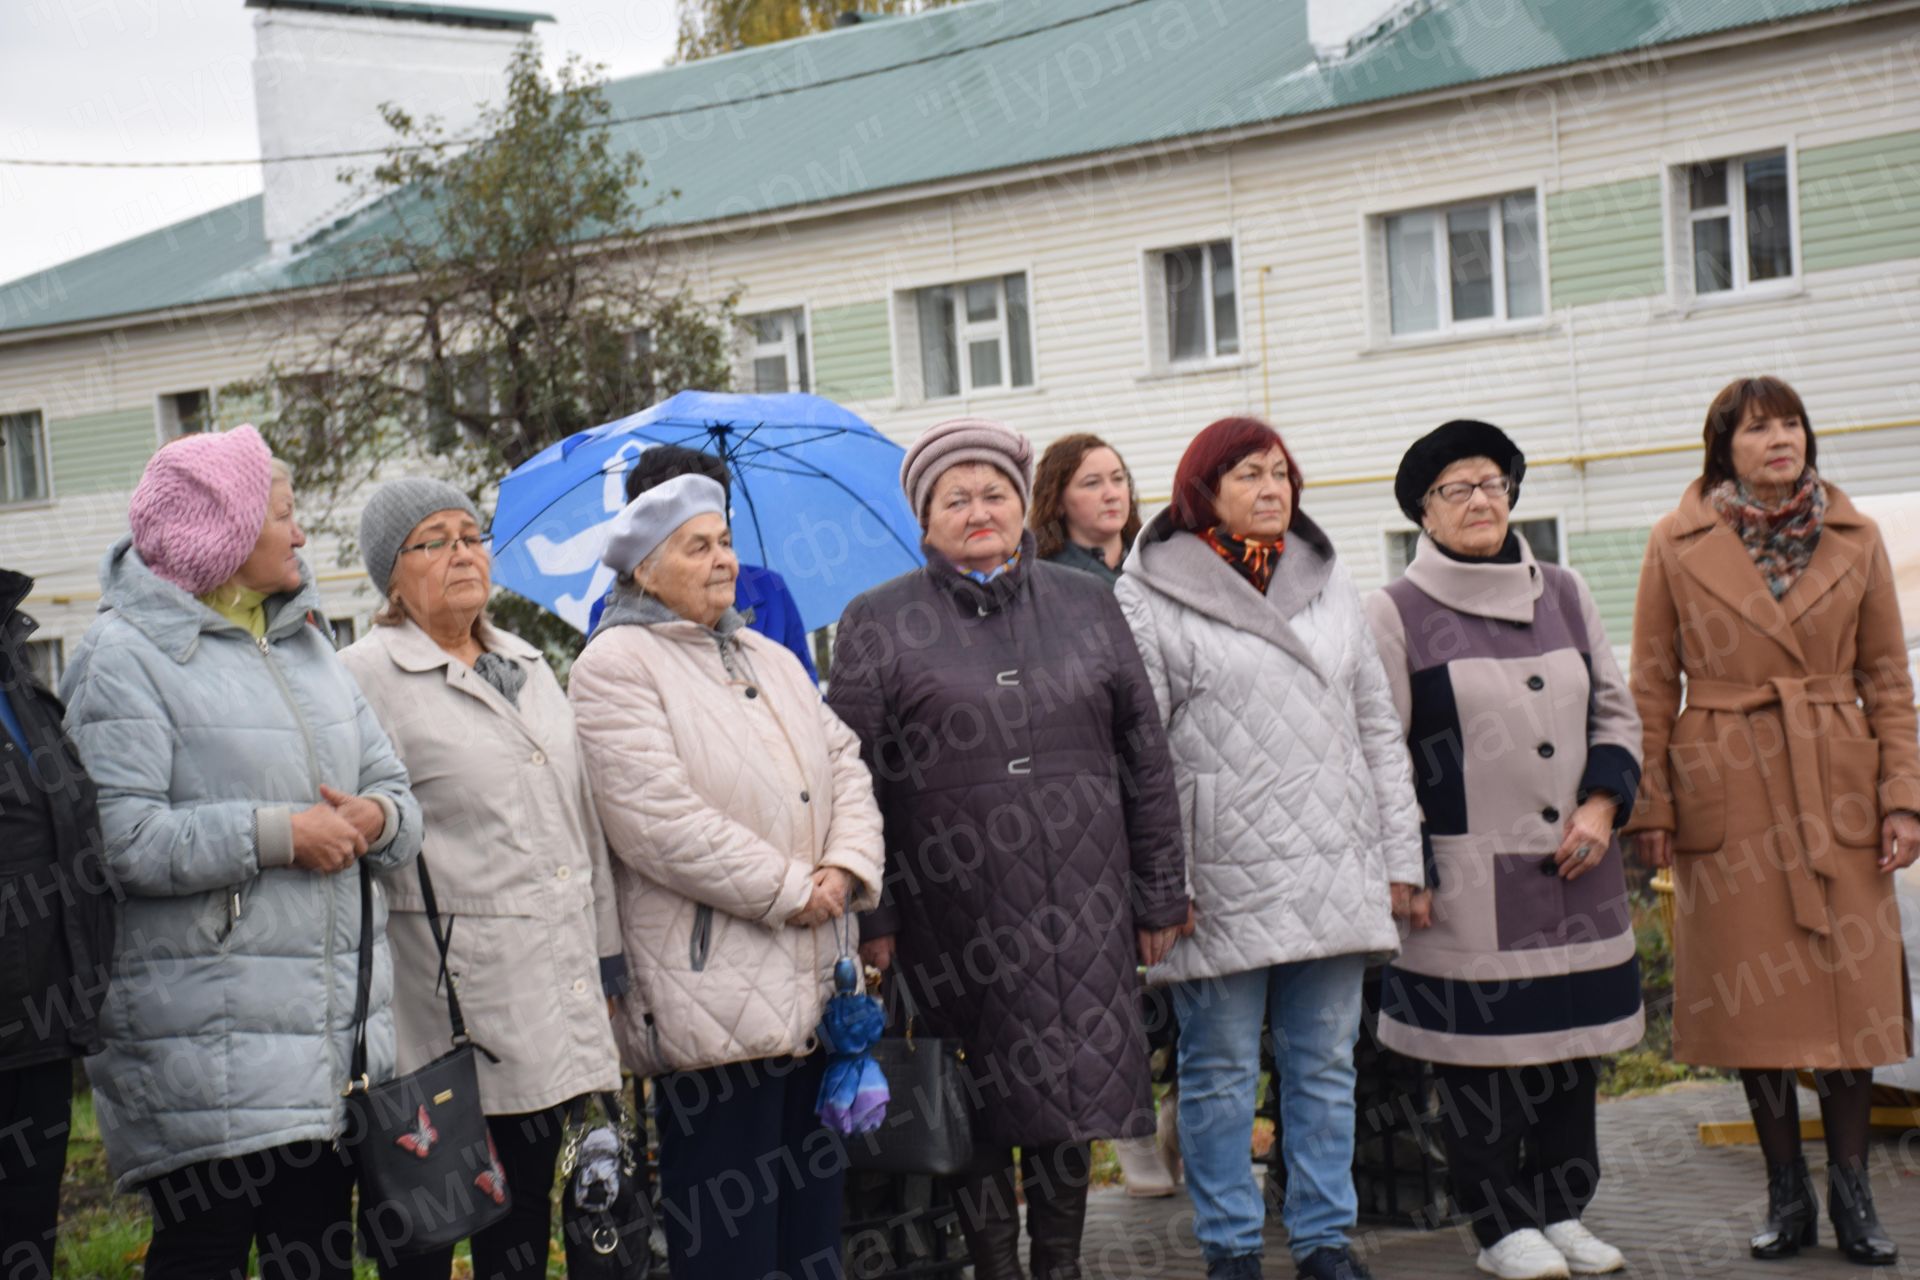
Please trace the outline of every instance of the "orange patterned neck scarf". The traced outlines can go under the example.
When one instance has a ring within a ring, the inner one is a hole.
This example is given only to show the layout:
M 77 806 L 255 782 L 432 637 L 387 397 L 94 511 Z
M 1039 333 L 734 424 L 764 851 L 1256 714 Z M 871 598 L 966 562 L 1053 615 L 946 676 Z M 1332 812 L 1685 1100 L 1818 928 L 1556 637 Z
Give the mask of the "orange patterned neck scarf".
M 1202 539 L 1260 593 L 1265 594 L 1285 545 L 1284 535 L 1270 542 L 1256 539 L 1237 539 L 1223 529 L 1217 528 L 1200 532 Z

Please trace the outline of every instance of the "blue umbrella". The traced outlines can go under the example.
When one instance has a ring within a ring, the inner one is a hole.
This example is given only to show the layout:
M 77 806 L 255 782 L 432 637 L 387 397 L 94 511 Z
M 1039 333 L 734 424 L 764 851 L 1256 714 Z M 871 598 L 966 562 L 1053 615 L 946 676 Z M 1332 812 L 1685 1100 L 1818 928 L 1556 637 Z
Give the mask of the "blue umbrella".
M 732 475 L 732 527 L 740 559 L 772 568 L 784 577 L 807 629 L 831 624 L 859 592 L 922 564 L 920 529 L 897 479 L 904 451 L 855 414 L 828 400 L 807 394 L 751 395 L 685 391 L 640 413 L 576 434 L 541 451 L 501 480 L 492 529 L 495 580 L 585 632 L 592 604 L 604 594 L 615 575 L 599 563 L 610 521 L 624 506 L 624 477 L 642 451 L 656 444 L 677 444 L 724 457 Z

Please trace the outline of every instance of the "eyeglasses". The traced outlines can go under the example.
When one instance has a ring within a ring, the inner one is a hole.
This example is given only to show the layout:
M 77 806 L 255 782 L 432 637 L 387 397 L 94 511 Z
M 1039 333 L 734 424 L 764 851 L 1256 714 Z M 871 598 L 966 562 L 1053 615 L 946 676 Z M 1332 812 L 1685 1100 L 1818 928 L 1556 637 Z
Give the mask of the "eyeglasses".
M 451 538 L 436 538 L 400 548 L 401 553 L 421 552 L 430 560 L 437 559 L 451 550 L 466 549 L 484 553 L 490 550 L 490 537 L 476 534 L 459 536 Z
M 1444 501 L 1452 505 L 1460 505 L 1469 501 L 1473 493 L 1478 490 L 1492 501 L 1504 501 L 1510 497 L 1514 487 L 1511 479 L 1505 475 L 1498 475 L 1478 483 L 1458 481 L 1436 486 L 1428 491 L 1429 495 L 1437 494 Z

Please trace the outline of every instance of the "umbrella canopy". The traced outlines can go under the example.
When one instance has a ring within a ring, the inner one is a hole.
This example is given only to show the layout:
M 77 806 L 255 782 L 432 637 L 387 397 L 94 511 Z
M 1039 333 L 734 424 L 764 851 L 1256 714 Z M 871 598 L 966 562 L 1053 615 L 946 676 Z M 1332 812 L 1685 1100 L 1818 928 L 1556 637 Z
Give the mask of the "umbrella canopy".
M 672 443 L 724 457 L 731 474 L 732 531 L 741 560 L 771 568 L 783 576 L 808 629 L 835 622 L 847 603 L 867 588 L 922 565 L 921 530 L 898 481 L 904 451 L 855 414 L 826 399 L 806 394 L 751 395 L 685 391 L 640 413 L 577 434 L 540 452 L 502 480 L 492 528 L 495 580 L 585 632 L 592 606 L 610 586 L 614 572 L 599 563 L 612 518 L 625 506 L 624 476 L 645 448 Z

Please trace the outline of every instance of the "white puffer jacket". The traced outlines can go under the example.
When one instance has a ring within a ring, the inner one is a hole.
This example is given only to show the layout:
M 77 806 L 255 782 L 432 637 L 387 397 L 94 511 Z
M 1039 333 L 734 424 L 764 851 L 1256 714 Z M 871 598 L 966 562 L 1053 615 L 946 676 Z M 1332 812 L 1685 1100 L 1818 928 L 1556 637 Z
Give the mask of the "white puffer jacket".
M 1174 530 L 1163 512 L 1135 543 L 1116 590 L 1166 717 L 1187 833 L 1197 932 L 1148 976 L 1156 983 L 1222 976 L 1275 964 L 1352 953 L 1392 953 L 1399 947 L 1388 882 L 1423 883 L 1419 825 L 1402 730 L 1356 588 L 1322 532 L 1298 516 L 1265 599 L 1199 537 Z
M 616 1034 L 628 1069 L 646 1075 L 810 1052 L 838 956 L 859 943 L 853 912 L 877 905 L 884 858 L 881 820 L 857 738 L 826 706 L 797 660 L 781 645 L 747 629 L 731 610 L 715 629 L 687 621 L 642 594 L 618 594 L 572 670 L 569 685 L 583 754 L 613 861 L 626 956 L 634 984 L 616 1019 Z M 827 865 L 847 871 L 855 885 L 844 920 L 806 929 L 785 923 L 809 901 L 812 873 Z

